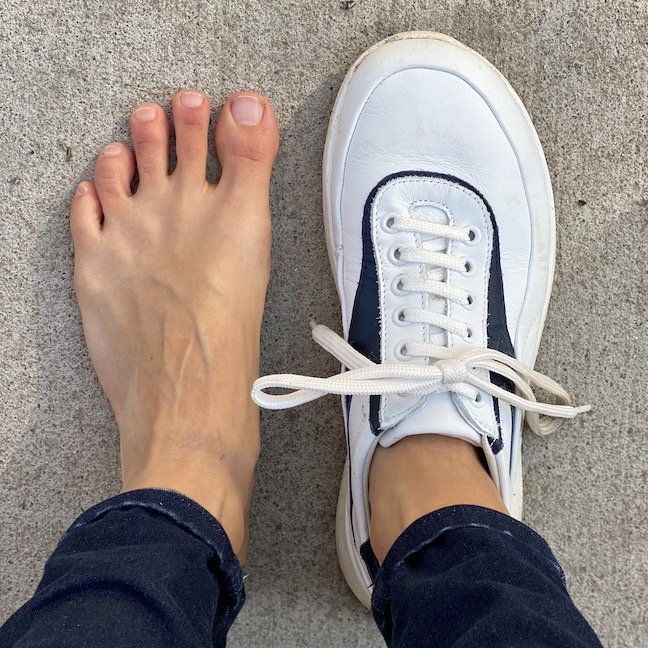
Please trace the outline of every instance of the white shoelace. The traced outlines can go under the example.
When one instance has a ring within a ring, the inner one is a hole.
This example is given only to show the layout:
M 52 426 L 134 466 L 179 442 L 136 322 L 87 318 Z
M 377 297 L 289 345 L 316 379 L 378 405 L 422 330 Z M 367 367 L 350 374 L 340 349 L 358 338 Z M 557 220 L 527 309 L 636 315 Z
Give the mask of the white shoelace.
M 526 412 L 526 422 L 531 430 L 541 436 L 549 435 L 559 427 L 559 418 L 571 418 L 590 410 L 590 406 L 573 407 L 567 393 L 558 383 L 509 356 L 493 349 L 473 349 L 461 351 L 430 343 L 408 342 L 396 353 L 402 357 L 425 357 L 428 364 L 398 363 L 376 364 L 357 351 L 347 342 L 328 328 L 312 322 L 313 340 L 338 359 L 348 370 L 327 379 L 289 374 L 270 375 L 259 379 L 253 385 L 252 398 L 258 405 L 267 409 L 286 409 L 312 401 L 327 394 L 350 395 L 390 395 L 424 396 L 435 393 L 452 392 L 480 402 L 483 392 Z M 430 295 L 430 308 L 404 308 L 397 315 L 401 321 L 427 324 L 443 335 L 444 330 L 469 339 L 474 334 L 466 324 L 439 312 L 438 302 L 449 299 L 470 308 L 474 300 L 467 291 L 443 281 L 444 271 L 471 272 L 470 261 L 448 253 L 448 241 L 453 240 L 469 244 L 479 241 L 481 234 L 477 229 L 461 228 L 417 218 L 403 218 L 395 214 L 386 214 L 381 225 L 385 231 L 405 231 L 418 233 L 424 246 L 414 248 L 397 246 L 389 250 L 393 262 L 424 264 L 427 269 L 426 276 L 400 276 L 395 283 L 396 289 L 405 292 L 421 292 Z M 483 377 L 484 370 L 502 376 L 516 386 L 517 394 L 499 387 Z M 532 383 L 555 397 L 556 403 L 538 402 L 531 388 Z M 272 389 L 294 390 L 285 394 L 269 394 Z
M 349 370 L 328 378 L 320 378 L 288 374 L 280 374 L 263 377 L 254 382 L 252 398 L 259 406 L 273 410 L 291 408 L 317 399 L 327 394 L 350 395 L 379 395 L 398 394 L 418 396 L 444 392 L 453 392 L 476 400 L 480 400 L 480 392 L 486 393 L 526 412 L 526 421 L 531 430 L 542 437 L 554 433 L 560 421 L 543 419 L 539 415 L 554 418 L 572 418 L 591 409 L 589 405 L 577 407 L 573 406 L 567 393 L 558 383 L 505 354 L 491 349 L 467 350 L 427 365 L 417 365 L 401 363 L 376 364 L 357 351 L 346 341 L 327 327 L 313 323 L 312 336 L 316 342 L 340 361 Z M 507 391 L 480 377 L 476 370 L 487 370 L 510 380 L 516 387 L 519 394 Z M 537 401 L 529 384 L 533 384 L 556 397 L 556 404 Z M 288 394 L 268 394 L 270 389 L 292 389 Z
M 448 253 L 448 242 L 455 241 L 470 245 L 477 242 L 481 235 L 477 230 L 413 217 L 405 218 L 397 214 L 387 213 L 383 219 L 382 228 L 386 231 L 416 233 L 420 238 L 421 245 L 417 247 L 410 247 L 399 245 L 393 246 L 389 253 L 395 263 L 424 265 L 426 269 L 426 276 L 402 274 L 395 282 L 395 290 L 405 293 L 427 293 L 430 300 L 427 308 L 404 308 L 397 315 L 402 322 L 414 322 L 431 326 L 431 341 L 442 341 L 445 330 L 467 339 L 471 337 L 472 332 L 466 324 L 444 314 L 446 299 L 466 307 L 473 305 L 473 297 L 464 289 L 450 284 L 444 281 L 445 272 L 469 273 L 472 269 L 469 260 Z M 408 355 L 418 355 L 408 345 Z M 430 355 L 424 349 L 419 355 Z

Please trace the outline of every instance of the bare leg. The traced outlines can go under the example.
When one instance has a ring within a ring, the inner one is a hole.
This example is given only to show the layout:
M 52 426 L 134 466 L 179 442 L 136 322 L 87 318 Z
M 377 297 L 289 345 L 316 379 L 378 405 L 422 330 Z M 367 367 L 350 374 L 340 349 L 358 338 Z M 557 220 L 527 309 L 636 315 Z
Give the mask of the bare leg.
M 504 513 L 508 512 L 495 485 L 480 460 L 479 455 L 480 450 L 463 440 L 439 435 L 422 435 L 407 437 L 389 448 L 378 447 L 373 457 L 370 474 L 370 484 L 371 526 L 370 535 L 372 547 L 377 557 L 381 562 L 396 539 L 415 520 L 435 510 L 448 506 L 463 504 L 472 504 L 494 509 Z

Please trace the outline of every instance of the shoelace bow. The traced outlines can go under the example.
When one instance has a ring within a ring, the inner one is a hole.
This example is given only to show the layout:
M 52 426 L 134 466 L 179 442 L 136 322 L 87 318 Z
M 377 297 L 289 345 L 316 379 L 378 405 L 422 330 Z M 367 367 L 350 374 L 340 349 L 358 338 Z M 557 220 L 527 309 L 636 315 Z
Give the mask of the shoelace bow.
M 398 363 L 374 363 L 356 350 L 346 341 L 327 327 L 311 322 L 313 340 L 340 361 L 348 370 L 327 379 L 289 374 L 278 374 L 259 378 L 253 385 L 252 398 L 258 405 L 267 409 L 286 409 L 310 402 L 327 394 L 350 395 L 390 395 L 423 396 L 435 393 L 453 392 L 480 402 L 484 392 L 526 412 L 526 422 L 531 430 L 542 437 L 551 434 L 559 427 L 559 418 L 572 418 L 591 409 L 589 405 L 572 407 L 569 395 L 557 382 L 503 353 L 492 349 L 472 349 L 461 351 L 431 344 L 407 343 L 407 356 L 424 357 L 434 362 L 426 364 Z M 397 247 L 390 251 L 396 262 L 425 264 L 430 270 L 436 269 L 437 275 L 427 278 L 401 276 L 397 289 L 409 292 L 422 292 L 470 306 L 473 300 L 466 290 L 446 284 L 438 274 L 439 270 L 470 272 L 469 261 L 444 252 L 443 239 L 461 241 L 468 244 L 479 241 L 480 233 L 474 229 L 461 228 L 414 218 L 402 218 L 395 214 L 386 214 L 381 227 L 386 230 L 416 232 L 436 239 L 433 243 L 428 239 L 428 249 Z M 399 319 L 410 322 L 419 322 L 469 338 L 473 333 L 467 325 L 442 314 L 427 309 L 407 309 L 400 310 Z M 518 393 L 506 390 L 481 377 L 477 372 L 483 370 L 500 375 L 515 386 Z M 538 402 L 531 388 L 532 383 L 555 397 L 556 403 Z M 271 394 L 266 390 L 289 389 L 294 391 L 284 394 Z
M 419 365 L 400 363 L 376 364 L 357 351 L 346 341 L 327 327 L 313 323 L 312 334 L 314 341 L 334 356 L 349 370 L 328 378 L 321 378 L 289 374 L 278 374 L 259 378 L 253 385 L 252 398 L 259 406 L 273 410 L 291 408 L 317 399 L 327 394 L 350 395 L 379 395 L 398 394 L 416 396 L 445 392 L 453 392 L 479 401 L 480 392 L 486 393 L 526 412 L 526 421 L 531 430 L 542 437 L 551 434 L 559 427 L 559 421 L 542 419 L 540 415 L 553 418 L 572 418 L 591 409 L 589 405 L 576 407 L 571 405 L 570 397 L 558 383 L 509 356 L 493 349 L 465 350 L 450 358 L 437 359 L 433 364 Z M 512 382 L 520 393 L 512 393 L 478 376 L 476 370 L 484 370 L 498 374 Z M 537 401 L 529 384 L 533 384 L 556 397 L 556 404 Z M 289 389 L 294 391 L 286 394 L 268 394 L 270 389 Z

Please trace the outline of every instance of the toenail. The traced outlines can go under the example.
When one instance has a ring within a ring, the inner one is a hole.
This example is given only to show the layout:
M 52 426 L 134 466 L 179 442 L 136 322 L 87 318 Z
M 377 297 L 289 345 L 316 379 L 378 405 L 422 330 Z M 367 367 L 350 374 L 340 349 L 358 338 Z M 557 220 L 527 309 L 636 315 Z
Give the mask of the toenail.
M 87 185 L 83 183 L 82 183 L 80 184 L 79 184 L 74 195 L 77 197 L 81 196 L 87 193 L 88 189 Z
M 263 116 L 264 108 L 262 102 L 255 97 L 243 95 L 235 98 L 231 105 L 231 111 L 235 121 L 241 125 L 254 126 L 260 123 Z
M 134 111 L 134 117 L 139 121 L 145 122 L 154 120 L 156 116 L 156 111 L 153 107 L 145 106 L 146 107 L 141 107 Z
M 105 146 L 102 152 L 102 155 L 112 157 L 120 154 L 121 150 L 121 146 L 114 144 L 110 144 Z
M 204 100 L 204 96 L 202 94 L 194 92 L 183 92 L 180 96 L 180 100 L 182 104 L 186 107 L 191 108 L 195 108 L 199 107 L 203 104 Z

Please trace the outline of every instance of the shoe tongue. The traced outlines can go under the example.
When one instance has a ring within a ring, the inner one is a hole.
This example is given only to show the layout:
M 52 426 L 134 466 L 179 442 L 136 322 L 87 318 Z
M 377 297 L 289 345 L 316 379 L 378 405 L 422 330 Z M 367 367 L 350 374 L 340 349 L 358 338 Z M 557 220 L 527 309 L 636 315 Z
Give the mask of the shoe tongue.
M 476 445 L 481 445 L 481 436 L 478 425 L 462 414 L 465 410 L 461 405 L 461 396 L 447 392 L 428 395 L 418 409 L 382 434 L 379 443 L 384 447 L 388 447 L 405 437 L 414 435 L 427 434 L 438 434 L 460 438 Z
M 417 219 L 443 225 L 449 225 L 449 218 L 447 212 L 440 207 L 428 204 L 422 204 L 411 207 L 410 214 Z M 420 233 L 420 243 L 423 250 L 441 253 L 446 253 L 448 248 L 448 239 Z M 442 297 L 428 294 L 427 309 L 436 314 L 447 315 L 447 301 Z M 429 343 L 439 346 L 447 346 L 447 331 L 434 326 L 430 326 L 429 337 Z M 426 266 L 424 276 L 428 279 L 438 281 L 445 281 L 447 277 L 447 271 L 443 268 Z
M 477 425 L 462 414 L 461 397 L 446 392 L 427 396 L 420 407 L 393 427 L 385 431 L 380 439 L 380 444 L 387 447 L 407 436 L 422 434 L 440 434 L 460 438 L 479 445 L 482 438 Z M 410 207 L 410 215 L 414 218 L 442 225 L 450 224 L 448 212 L 440 206 L 432 204 L 421 204 Z M 427 234 L 419 234 L 420 245 L 424 250 L 439 253 L 448 253 L 448 239 Z M 447 299 L 430 293 L 427 297 L 427 309 L 437 314 L 448 315 Z M 439 346 L 448 346 L 448 334 L 446 330 L 429 325 L 429 343 Z M 447 269 L 426 265 L 424 272 L 427 279 L 442 282 L 447 281 Z

